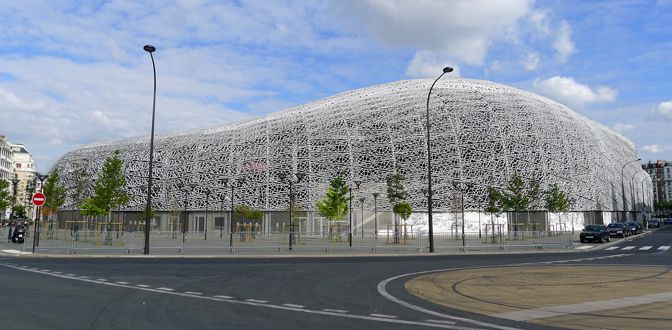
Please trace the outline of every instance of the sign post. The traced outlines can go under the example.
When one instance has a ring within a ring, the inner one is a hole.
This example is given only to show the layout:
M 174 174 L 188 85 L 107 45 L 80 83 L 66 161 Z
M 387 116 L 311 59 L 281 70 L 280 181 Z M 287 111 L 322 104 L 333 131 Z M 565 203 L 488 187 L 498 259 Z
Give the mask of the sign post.
M 33 204 L 37 206 L 38 206 L 38 216 L 34 225 L 33 241 L 32 250 L 33 255 L 35 252 L 36 243 L 37 239 L 37 227 L 39 224 L 40 219 L 41 221 L 41 207 L 46 201 L 46 197 L 43 193 L 39 192 L 33 195 L 32 200 Z

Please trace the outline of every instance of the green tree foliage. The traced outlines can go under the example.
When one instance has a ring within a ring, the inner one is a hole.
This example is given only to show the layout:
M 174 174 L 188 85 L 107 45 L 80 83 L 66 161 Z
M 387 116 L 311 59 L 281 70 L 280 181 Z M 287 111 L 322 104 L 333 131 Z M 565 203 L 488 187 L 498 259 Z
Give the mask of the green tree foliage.
M 330 181 L 330 186 L 324 198 L 316 203 L 320 215 L 331 221 L 342 221 L 348 213 L 348 203 L 349 199 L 348 195 L 349 189 L 345 182 L 341 176 L 337 176 Z
M 499 190 L 493 187 L 488 186 L 487 191 L 488 202 L 485 208 L 485 212 L 499 216 L 503 212 L 503 207 L 501 204 L 502 196 Z
M 71 176 L 73 179 L 73 184 L 69 193 L 75 205 L 81 208 L 86 195 L 90 188 L 91 181 L 90 174 L 85 170 L 83 165 L 79 164 L 74 170 Z
M 237 205 L 235 208 L 235 212 L 238 217 L 238 219 L 242 218 L 245 221 L 249 221 L 258 220 L 262 219 L 263 215 L 263 211 L 254 208 L 247 205 Z
M 516 174 L 514 174 L 509 181 L 507 185 L 506 190 L 501 192 L 501 204 L 503 209 L 509 211 L 515 211 L 517 212 L 528 211 L 531 200 L 527 192 L 524 182 L 521 177 Z
M 12 197 L 9 192 L 9 182 L 6 181 L 2 179 L 0 179 L 0 212 L 4 212 L 10 205 L 11 199 Z
M 22 218 L 26 218 L 27 216 L 26 210 L 24 206 L 19 204 L 18 204 L 14 206 L 13 215 L 12 219 L 13 217 L 15 219 Z
M 405 201 L 407 197 L 407 193 L 404 187 L 403 182 L 405 179 L 403 175 L 397 170 L 392 174 L 388 175 L 386 179 L 387 187 L 387 196 L 390 204 L 394 205 L 401 201 Z
M 570 207 L 569 201 L 566 194 L 561 190 L 557 184 L 553 184 L 550 189 L 546 192 L 546 207 L 549 212 L 567 212 Z
M 141 212 L 141 220 L 146 220 L 147 218 L 147 207 L 146 204 Z M 153 209 L 151 209 L 150 212 L 150 218 L 153 218 L 155 214 L 155 210 Z
M 102 174 L 95 184 L 94 191 L 94 195 L 84 200 L 82 204 L 82 214 L 89 215 L 100 215 L 109 214 L 111 210 L 123 205 L 127 204 L 130 198 L 128 194 L 125 193 L 124 189 L 126 182 L 123 173 L 123 162 L 119 157 L 119 151 L 116 149 L 112 157 L 108 157 L 103 165 Z
M 66 195 L 65 189 L 60 185 L 60 175 L 58 169 L 54 169 L 49 175 L 42 190 L 46 198 L 46 200 L 43 206 L 43 214 L 48 214 L 50 218 L 51 215 L 56 213 L 59 207 L 63 205 L 65 201 Z
M 410 217 L 413 211 L 411 204 L 407 202 L 403 201 L 401 202 L 397 202 L 393 207 L 393 212 L 398 215 L 405 221 Z

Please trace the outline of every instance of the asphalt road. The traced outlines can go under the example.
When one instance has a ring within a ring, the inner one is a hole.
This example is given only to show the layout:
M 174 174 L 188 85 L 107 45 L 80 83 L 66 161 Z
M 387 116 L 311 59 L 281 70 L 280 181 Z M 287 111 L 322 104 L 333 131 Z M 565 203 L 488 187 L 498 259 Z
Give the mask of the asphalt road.
M 417 297 L 407 292 L 403 283 L 417 275 L 403 275 L 421 272 L 428 274 L 439 270 L 497 266 L 570 264 L 623 265 L 663 265 L 669 267 L 672 263 L 672 225 L 650 234 L 624 240 L 616 240 L 606 245 L 592 244 L 577 253 L 543 253 L 474 255 L 380 257 L 264 258 L 48 258 L 0 256 L 0 329 L 124 329 L 131 328 L 154 329 L 221 328 L 252 329 L 365 329 L 377 328 L 414 329 L 431 327 L 497 329 L 515 328 L 532 329 L 552 329 L 541 325 L 503 319 L 454 310 Z

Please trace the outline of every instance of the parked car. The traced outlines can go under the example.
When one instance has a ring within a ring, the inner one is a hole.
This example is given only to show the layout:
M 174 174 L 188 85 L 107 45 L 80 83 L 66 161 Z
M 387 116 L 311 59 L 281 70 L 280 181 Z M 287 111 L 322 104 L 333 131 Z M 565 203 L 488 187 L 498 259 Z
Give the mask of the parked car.
M 648 225 L 650 229 L 651 228 L 660 228 L 661 222 L 657 219 L 654 219 L 650 220 Z
M 643 232 L 642 226 L 636 222 L 634 221 L 628 221 L 624 223 L 629 227 L 631 235 L 635 235 L 639 234 Z
M 580 242 L 584 243 L 588 241 L 596 241 L 600 243 L 605 242 L 603 241 L 610 242 L 610 234 L 606 226 L 597 224 L 589 224 L 591 225 L 586 225 L 580 234 Z
M 630 235 L 630 229 L 625 224 L 621 223 L 609 223 L 611 224 L 607 225 L 607 230 L 608 230 L 611 237 L 620 237 L 624 238 Z
M 672 218 L 667 218 L 663 220 L 663 224 L 666 225 L 672 225 Z

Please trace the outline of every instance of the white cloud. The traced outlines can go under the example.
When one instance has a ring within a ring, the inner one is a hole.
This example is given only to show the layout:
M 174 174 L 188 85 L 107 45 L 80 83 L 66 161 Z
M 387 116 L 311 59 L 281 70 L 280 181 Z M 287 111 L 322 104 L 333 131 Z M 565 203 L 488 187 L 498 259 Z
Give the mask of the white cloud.
M 523 64 L 524 68 L 529 71 L 535 70 L 537 69 L 540 58 L 539 54 L 535 52 L 528 54 L 528 56 L 524 59 Z
M 654 114 L 666 120 L 671 120 L 672 122 L 672 101 L 664 101 L 666 102 L 662 102 L 653 110 Z
M 623 133 L 634 130 L 635 129 L 635 125 L 631 124 L 621 123 L 617 123 L 613 125 L 613 127 L 614 129 L 622 133 Z
M 571 26 L 566 21 L 562 21 L 558 29 L 555 41 L 552 47 L 556 50 L 556 54 L 560 62 L 565 62 L 569 56 L 576 52 L 575 44 L 571 40 Z
M 533 84 L 534 88 L 540 93 L 571 107 L 576 107 L 580 108 L 587 104 L 594 103 L 602 103 L 614 101 L 617 96 L 617 91 L 608 87 L 603 86 L 594 89 L 587 85 L 578 83 L 571 77 L 555 76 L 545 80 L 536 79 Z
M 647 145 L 642 147 L 641 150 L 645 152 L 654 153 L 663 153 L 663 147 L 657 144 L 652 144 L 654 145 Z

